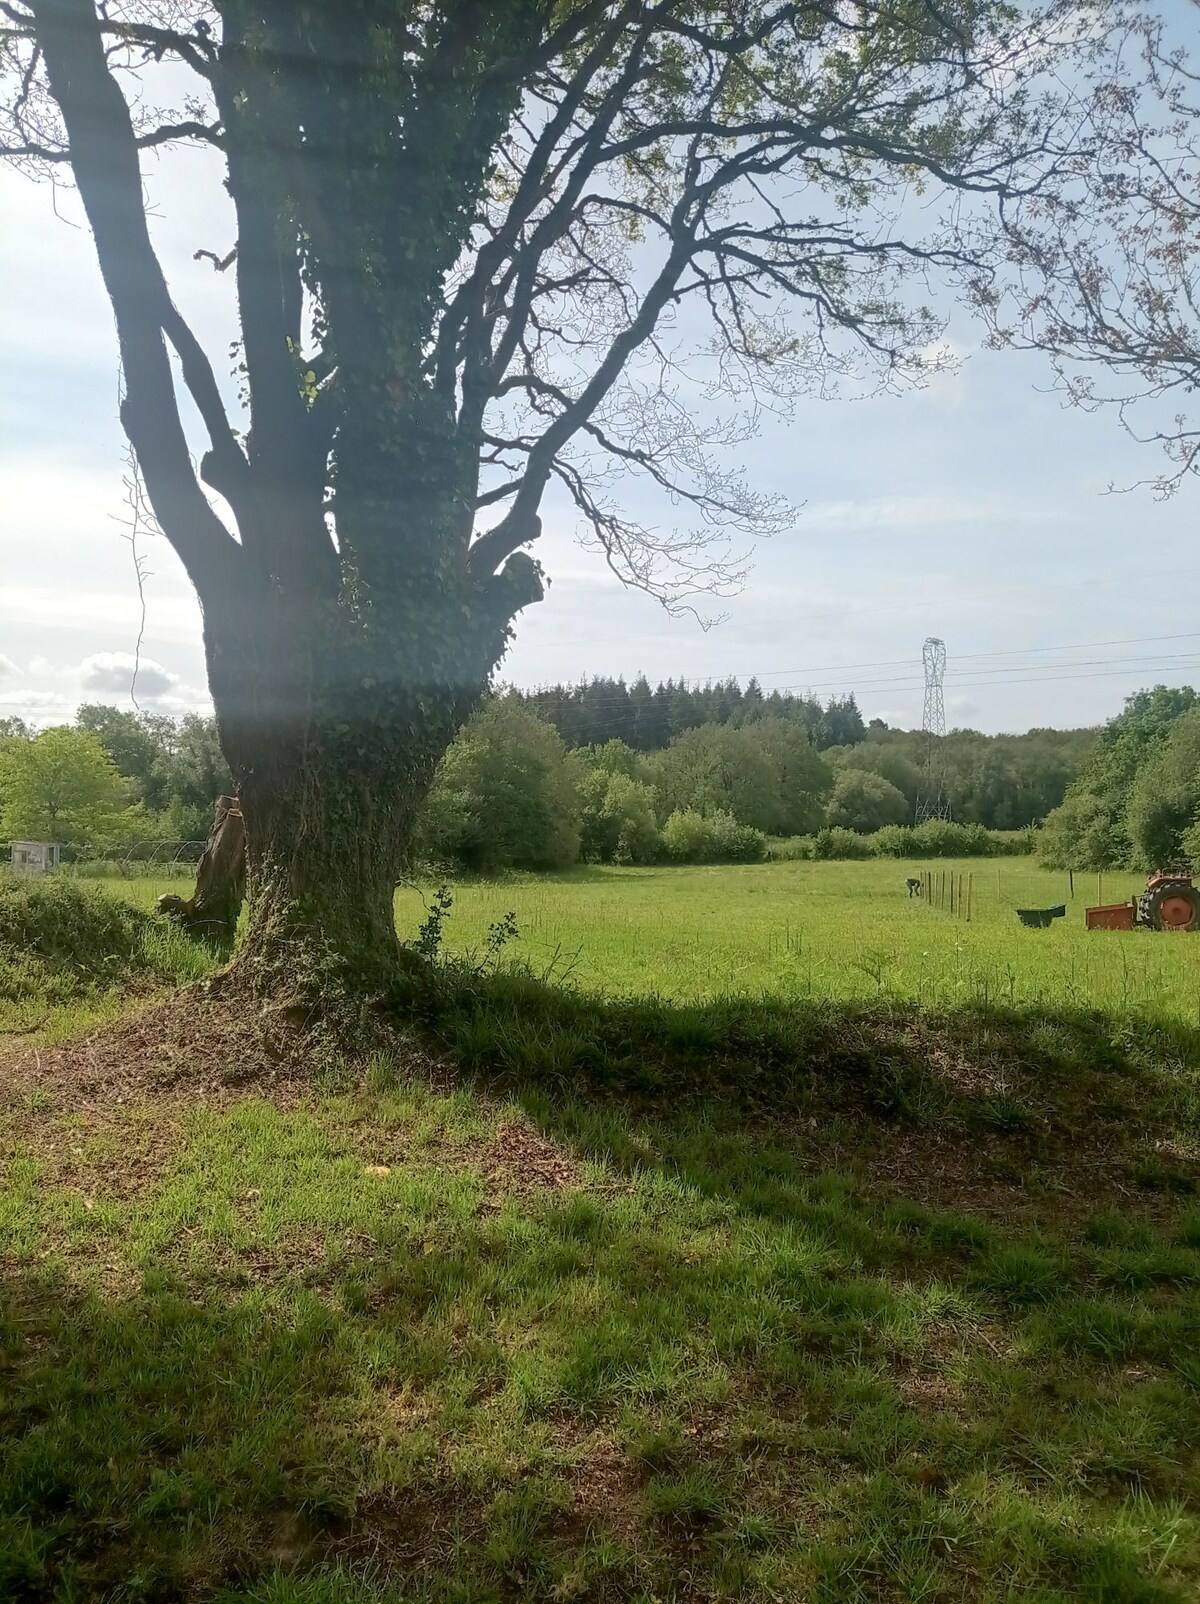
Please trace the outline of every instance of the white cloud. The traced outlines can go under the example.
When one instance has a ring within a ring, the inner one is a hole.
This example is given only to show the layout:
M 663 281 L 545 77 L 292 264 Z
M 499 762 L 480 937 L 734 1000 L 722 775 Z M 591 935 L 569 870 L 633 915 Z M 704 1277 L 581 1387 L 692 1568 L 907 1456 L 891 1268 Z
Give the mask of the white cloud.
M 83 690 L 107 694 L 128 695 L 132 686 L 139 697 L 154 700 L 164 697 L 178 685 L 179 677 L 151 658 L 135 659 L 132 654 L 121 652 L 100 652 L 87 657 L 80 666 L 80 682 Z
M 0 653 L 0 683 L 22 677 L 22 672 L 18 665 L 5 654 Z
M 73 713 L 74 702 L 63 697 L 59 692 L 43 689 L 24 689 L 26 690 L 0 692 L 0 706 L 11 707 L 23 712 L 46 712 L 50 710 L 58 711 L 68 716 Z

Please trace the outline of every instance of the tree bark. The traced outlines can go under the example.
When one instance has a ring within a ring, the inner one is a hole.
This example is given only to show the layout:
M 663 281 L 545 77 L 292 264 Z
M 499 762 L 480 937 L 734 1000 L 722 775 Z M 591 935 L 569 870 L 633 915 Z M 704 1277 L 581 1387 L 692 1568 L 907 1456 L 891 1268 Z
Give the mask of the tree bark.
M 264 764 L 263 753 L 272 751 L 268 734 L 253 769 L 244 775 L 242 796 L 248 831 L 249 908 L 241 962 L 259 974 L 271 989 L 330 961 L 344 965 L 365 982 L 394 964 L 399 952 L 393 909 L 394 893 L 417 810 L 428 786 L 399 762 L 351 761 L 346 753 L 327 747 L 300 755 L 276 749 Z
M 223 796 L 216 802 L 214 823 L 198 865 L 196 886 L 193 896 L 186 900 L 174 895 L 164 895 L 158 902 L 158 911 L 175 919 L 189 932 L 223 944 L 232 943 L 245 896 L 246 880 L 246 837 L 243 814 L 236 799 Z
M 314 973 L 336 966 L 349 983 L 372 989 L 396 976 L 402 953 L 394 926 L 393 897 L 418 815 L 438 762 L 461 724 L 479 702 L 501 644 L 498 629 L 482 629 L 464 650 L 461 611 L 457 641 L 447 613 L 436 597 L 408 606 L 405 633 L 377 626 L 374 606 L 351 606 L 344 598 L 298 597 L 250 587 L 224 609 L 205 612 L 205 639 L 211 688 L 222 746 L 234 779 L 246 834 L 246 909 L 235 966 L 259 992 L 286 994 Z

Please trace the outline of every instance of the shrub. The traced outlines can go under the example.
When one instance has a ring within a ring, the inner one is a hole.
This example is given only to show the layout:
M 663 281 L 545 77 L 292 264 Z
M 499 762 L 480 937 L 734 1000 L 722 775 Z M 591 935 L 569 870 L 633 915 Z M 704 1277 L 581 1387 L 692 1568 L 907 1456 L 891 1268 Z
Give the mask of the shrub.
M 767 842 L 766 857 L 772 861 L 811 861 L 813 857 L 813 837 L 804 835 L 772 839 Z
M 980 824 L 958 824 L 951 821 L 930 819 L 912 830 L 913 855 L 919 857 L 963 857 L 992 855 L 993 848 L 990 833 Z
M 662 830 L 662 840 L 665 850 L 673 860 L 681 862 L 702 862 L 708 841 L 708 833 L 704 818 L 697 810 L 677 810 L 666 821 Z
M 848 829 L 837 827 L 825 827 L 813 837 L 812 857 L 817 860 L 854 859 L 865 859 L 872 855 L 868 838 Z
M 65 1004 L 115 985 L 127 986 L 135 976 L 157 981 L 197 979 L 210 967 L 211 958 L 173 926 L 96 887 L 55 876 L 26 876 L 0 870 L 0 1001 L 17 1006 Z
M 870 850 L 875 856 L 897 858 L 909 858 L 917 855 L 917 849 L 914 843 L 915 830 L 910 826 L 891 824 L 876 831 L 870 838 Z
M 152 917 L 118 897 L 71 879 L 5 873 L 0 874 L 0 948 L 20 950 L 54 962 L 65 962 L 86 972 L 99 972 L 112 965 L 132 963 L 141 953 L 146 929 L 154 922 Z
M 739 863 L 760 862 L 766 857 L 766 838 L 762 832 L 750 826 L 739 824 L 731 812 L 717 809 L 705 821 L 709 837 L 709 861 Z
M 919 827 L 891 825 L 867 835 L 832 826 L 814 836 L 771 842 L 769 856 L 780 861 L 813 859 L 860 860 L 871 856 L 895 859 L 923 859 L 944 857 L 1029 856 L 1036 850 L 1038 833 L 1034 828 L 1012 831 L 990 831 L 977 824 L 964 825 L 935 819 Z
M 694 810 L 676 810 L 667 820 L 662 831 L 662 843 L 668 855 L 675 861 L 695 863 L 740 862 L 760 862 L 767 856 L 767 840 L 761 831 L 741 824 L 726 810 L 715 810 L 706 817 Z
M 1035 826 L 1028 826 L 1022 829 L 1012 830 L 993 830 L 989 832 L 993 856 L 1033 856 L 1038 848 L 1040 831 Z

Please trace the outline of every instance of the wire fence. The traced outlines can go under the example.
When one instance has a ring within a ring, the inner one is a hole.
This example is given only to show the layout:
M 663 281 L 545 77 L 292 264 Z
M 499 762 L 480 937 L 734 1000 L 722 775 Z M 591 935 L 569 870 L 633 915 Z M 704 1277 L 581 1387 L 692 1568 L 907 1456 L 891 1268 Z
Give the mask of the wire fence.
M 205 846 L 204 840 L 165 840 L 158 839 L 125 843 L 115 847 L 75 847 L 56 872 L 86 878 L 126 878 L 187 879 L 193 877 Z

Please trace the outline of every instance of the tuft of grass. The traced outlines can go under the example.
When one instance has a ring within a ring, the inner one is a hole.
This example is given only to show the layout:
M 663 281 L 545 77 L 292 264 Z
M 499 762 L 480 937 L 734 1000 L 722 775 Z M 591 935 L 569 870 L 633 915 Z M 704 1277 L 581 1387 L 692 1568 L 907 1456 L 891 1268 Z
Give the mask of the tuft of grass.
M 15 1035 L 37 1034 L 42 1040 L 63 1039 L 122 1011 L 131 992 L 149 993 L 203 978 L 215 965 L 215 955 L 169 924 L 101 887 L 63 876 L 23 876 L 0 870 L 0 1030 Z

